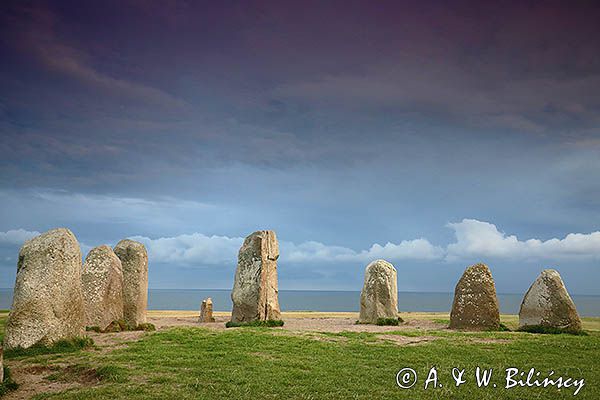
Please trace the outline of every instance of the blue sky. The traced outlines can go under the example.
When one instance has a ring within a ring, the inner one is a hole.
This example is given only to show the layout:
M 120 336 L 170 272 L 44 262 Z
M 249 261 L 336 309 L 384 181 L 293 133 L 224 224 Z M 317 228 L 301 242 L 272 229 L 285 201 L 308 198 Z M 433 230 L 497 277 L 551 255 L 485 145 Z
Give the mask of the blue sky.
M 280 289 L 360 290 L 365 265 L 374 258 L 386 258 L 399 269 L 399 290 L 451 291 L 465 267 L 481 260 L 491 266 L 499 293 L 524 292 L 543 268 L 557 267 L 572 294 L 600 294 L 600 56 L 599 8 L 592 3 L 545 2 L 543 6 L 521 2 L 498 6 L 469 2 L 327 2 L 233 2 L 205 3 L 128 1 L 98 4 L 53 1 L 28 3 L 8 1 L 0 13 L 0 218 L 0 288 L 13 286 L 19 246 L 29 237 L 57 226 L 68 226 L 80 240 L 84 253 L 94 246 L 133 236 L 148 245 L 151 288 L 231 288 L 238 247 L 245 236 L 258 229 L 275 229 L 281 242 Z

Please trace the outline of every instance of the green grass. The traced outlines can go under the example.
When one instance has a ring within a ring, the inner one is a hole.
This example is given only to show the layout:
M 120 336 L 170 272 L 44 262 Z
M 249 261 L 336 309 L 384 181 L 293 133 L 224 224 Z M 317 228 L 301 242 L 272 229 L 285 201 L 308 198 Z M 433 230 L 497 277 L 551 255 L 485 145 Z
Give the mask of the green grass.
M 135 330 L 142 331 L 147 331 L 147 332 L 151 331 L 155 331 L 156 329 L 155 325 L 151 323 L 141 323 L 143 324 L 139 324 L 135 329 Z
M 397 326 L 402 323 L 404 323 L 404 319 L 400 317 L 396 318 L 378 318 L 374 325 L 383 326 Z M 370 322 L 362 322 L 358 320 L 354 323 L 357 325 L 368 325 L 372 323 Z
M 82 382 L 92 383 L 105 382 L 122 383 L 128 381 L 128 370 L 122 367 L 113 365 L 106 365 L 95 368 L 89 365 L 86 364 L 82 365 L 74 365 L 63 368 L 55 368 L 58 370 L 44 377 L 44 379 L 49 381 L 64 382 Z
M 96 373 L 102 381 L 118 383 L 128 382 L 128 370 L 123 367 L 115 365 L 105 365 L 96 369 Z
M 117 376 L 126 370 L 129 378 L 123 381 L 104 381 L 96 387 L 70 390 L 59 394 L 38 396 L 41 398 L 80 399 L 170 398 L 191 399 L 245 399 L 249 398 L 276 399 L 361 399 L 384 398 L 409 399 L 519 399 L 530 398 L 543 399 L 572 398 L 572 389 L 540 388 L 478 388 L 472 378 L 476 367 L 493 368 L 496 373 L 493 382 L 503 386 L 501 371 L 511 366 L 527 370 L 533 366 L 544 374 L 553 369 L 559 375 L 586 379 L 586 385 L 578 395 L 577 399 L 595 399 L 600 378 L 600 368 L 597 358 L 597 350 L 600 346 L 600 334 L 595 332 L 586 337 L 569 335 L 540 335 L 517 332 L 485 332 L 469 333 L 446 331 L 397 331 L 385 335 L 409 336 L 432 335 L 436 340 L 415 346 L 401 346 L 378 339 L 377 334 L 361 332 L 328 333 L 327 337 L 340 340 L 331 341 L 317 340 L 291 334 L 280 335 L 268 330 L 236 330 L 214 331 L 197 328 L 176 328 L 145 336 L 142 340 L 107 354 L 90 354 L 88 362 L 122 368 Z M 406 366 L 416 370 L 420 378 L 419 384 L 412 389 L 402 390 L 395 383 L 396 373 Z M 431 366 L 437 367 L 442 388 L 424 390 L 422 384 Z M 451 373 L 453 367 L 466 368 L 469 380 L 458 388 L 454 386 Z
M 133 326 L 127 323 L 124 319 L 115 321 L 111 322 L 104 330 L 97 326 L 87 326 L 85 331 L 92 331 L 98 333 L 112 333 L 126 331 L 155 331 L 156 329 L 153 323 L 142 323 L 136 326 Z
M 544 334 L 565 334 L 580 335 L 585 336 L 589 334 L 582 330 L 577 330 L 561 328 L 551 327 L 539 325 L 532 325 L 530 326 L 519 327 L 518 331 L 524 332 Z
M 284 325 L 284 321 L 280 320 L 266 320 L 264 321 L 258 320 L 254 321 L 246 322 L 237 322 L 229 321 L 225 324 L 227 328 L 236 327 L 281 327 Z
M 163 399 L 167 398 L 188 399 L 355 399 L 389 398 L 398 399 L 509 399 L 550 399 L 573 398 L 573 388 L 504 388 L 504 370 L 512 366 L 526 372 L 533 367 L 545 377 L 551 369 L 558 376 L 585 378 L 585 385 L 575 399 L 596 399 L 600 382 L 600 364 L 597 356 L 600 345 L 600 331 L 593 329 L 588 336 L 566 335 L 545 335 L 522 332 L 458 332 L 447 330 L 403 329 L 382 334 L 363 332 L 319 333 L 311 337 L 283 330 L 255 329 L 212 330 L 186 327 L 146 334 L 140 340 L 107 352 L 98 352 L 93 347 L 58 355 L 47 354 L 19 357 L 19 363 L 31 362 L 54 368 L 46 378 L 61 381 L 79 381 L 86 376 L 96 379 L 91 387 L 78 387 L 59 393 L 38 395 L 35 399 Z M 396 385 L 396 372 L 405 367 L 414 368 L 420 379 L 414 388 L 403 390 Z M 493 369 L 492 382 L 499 387 L 478 388 L 473 379 L 476 366 Z M 439 381 L 444 387 L 422 389 L 425 378 L 433 365 L 437 368 Z M 417 345 L 399 345 L 388 338 L 419 338 L 425 336 L 431 340 Z M 465 369 L 466 383 L 458 387 L 453 384 L 452 371 L 454 367 Z M 590 319 L 586 324 L 593 323 L 600 319 Z
M 401 322 L 405 322 L 400 318 L 378 318 L 376 324 L 376 325 L 381 326 L 398 326 Z
M 83 349 L 91 347 L 94 343 L 92 339 L 88 337 L 82 337 L 78 338 L 68 339 L 58 341 L 52 345 L 48 346 L 39 344 L 36 344 L 28 348 L 17 348 L 4 350 L 4 358 L 7 359 L 36 356 L 40 355 L 77 352 Z

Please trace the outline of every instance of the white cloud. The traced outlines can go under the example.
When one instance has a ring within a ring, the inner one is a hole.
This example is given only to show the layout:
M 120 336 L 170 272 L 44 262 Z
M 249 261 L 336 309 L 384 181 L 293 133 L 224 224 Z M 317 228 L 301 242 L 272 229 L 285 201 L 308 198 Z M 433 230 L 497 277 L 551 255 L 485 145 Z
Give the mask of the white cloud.
M 472 219 L 463 219 L 462 223 L 449 223 L 447 226 L 454 229 L 457 242 L 448 245 L 446 259 L 452 261 L 468 258 L 496 258 L 530 260 L 544 259 L 548 260 L 571 259 L 600 259 L 600 232 L 598 231 L 587 234 L 571 233 L 562 239 L 555 238 L 544 241 L 538 239 L 520 240 L 514 235 L 508 235 L 501 231 L 493 224 Z
M 29 231 L 22 229 L 18 229 L 14 230 L 9 230 L 5 232 L 0 232 L 0 243 L 3 243 L 17 245 L 22 245 L 26 241 L 40 234 L 39 232 L 35 231 Z
M 386 259 L 391 261 L 408 259 L 421 260 L 431 260 L 440 259 L 444 256 L 444 252 L 442 248 L 434 246 L 427 240 L 422 238 L 408 241 L 403 241 L 398 244 L 394 244 L 389 242 L 383 246 L 379 244 L 374 244 L 367 250 L 363 250 L 358 252 L 349 248 L 338 246 L 330 246 L 314 241 L 307 242 L 297 245 L 290 243 L 282 243 L 282 260 L 293 262 L 361 262 L 365 263 L 380 258 Z
M 145 245 L 149 254 L 149 259 L 154 262 L 165 263 L 191 264 L 210 265 L 220 265 L 235 262 L 239 248 L 243 242 L 243 238 L 237 237 L 230 238 L 225 236 L 209 236 L 199 233 L 185 234 L 174 237 L 166 237 L 155 239 L 151 239 L 147 237 L 135 236 L 130 238 L 139 241 Z
M 358 251 L 347 247 L 324 244 L 316 241 L 303 242 L 298 244 L 286 241 L 280 241 L 281 252 L 280 261 L 287 263 L 366 263 L 380 258 L 392 261 L 412 260 L 453 262 L 465 260 L 509 259 L 526 261 L 539 260 L 563 260 L 600 259 L 600 231 L 588 234 L 572 233 L 561 239 L 552 239 L 544 241 L 538 239 L 520 240 L 514 235 L 508 235 L 502 232 L 493 224 L 473 219 L 465 219 L 460 222 L 446 225 L 455 231 L 456 241 L 444 247 L 434 245 L 424 238 L 402 241 L 397 244 L 389 242 L 384 245 L 374 244 L 367 249 Z M 199 233 L 155 239 L 144 237 L 132 237 L 147 246 L 150 258 L 156 262 L 192 265 L 214 265 L 235 264 L 238 250 L 243 241 L 243 237 L 209 236 Z
M 347 247 L 324 244 L 316 241 L 308 241 L 297 244 L 286 241 L 280 241 L 281 252 L 280 261 L 286 263 L 360 263 L 365 264 L 378 258 L 394 261 L 410 260 L 455 262 L 494 259 L 506 259 L 522 261 L 551 260 L 600 260 L 600 231 L 587 234 L 571 233 L 562 239 L 555 238 L 544 241 L 537 239 L 520 240 L 514 235 L 508 235 L 501 231 L 493 224 L 473 219 L 464 219 L 460 222 L 447 224 L 455 233 L 456 241 L 444 247 L 434 245 L 424 238 L 402 241 L 397 244 L 389 242 L 384 245 L 374 244 L 367 249 L 358 251 Z M 154 239 L 142 236 L 134 236 L 130 238 L 142 242 L 147 248 L 151 262 L 196 266 L 197 265 L 235 265 L 238 251 L 244 239 L 243 237 L 209 236 L 199 233 L 194 233 Z M 39 232 L 18 229 L 0 232 L 0 243 L 21 245 L 27 240 L 39 234 Z M 84 257 L 92 247 L 84 243 L 80 243 Z
M 280 242 L 282 262 L 299 263 L 313 263 L 360 262 L 365 263 L 378 258 L 384 258 L 392 261 L 406 259 L 418 259 L 429 260 L 442 259 L 444 255 L 443 249 L 433 246 L 425 238 L 408 241 L 403 241 L 399 244 L 388 243 L 383 246 L 376 244 L 372 245 L 368 250 L 356 251 L 352 249 L 340 246 L 332 246 L 314 241 L 310 241 L 297 244 L 285 241 Z M 244 239 L 240 237 L 210 236 L 198 233 L 153 239 L 137 235 L 130 238 L 142 242 L 147 248 L 151 260 L 162 263 L 174 263 L 192 265 L 212 265 L 235 264 L 237 259 L 237 253 Z

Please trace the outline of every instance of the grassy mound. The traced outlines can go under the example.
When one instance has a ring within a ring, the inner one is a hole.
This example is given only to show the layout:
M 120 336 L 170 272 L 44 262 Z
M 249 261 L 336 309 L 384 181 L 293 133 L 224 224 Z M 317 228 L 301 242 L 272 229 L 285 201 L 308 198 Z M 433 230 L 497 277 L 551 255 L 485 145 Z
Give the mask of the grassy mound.
M 56 367 L 57 371 L 43 378 L 46 380 L 56 382 L 76 382 L 93 384 L 99 382 L 104 382 L 121 383 L 128 382 L 128 372 L 126 368 L 111 364 L 98 367 L 92 367 L 88 365 L 70 365 L 66 367 Z
M 582 330 L 575 330 L 566 328 L 562 328 L 550 327 L 539 325 L 533 325 L 529 326 L 525 326 L 518 329 L 518 331 L 523 332 L 543 334 L 567 334 L 583 336 L 587 336 L 589 334 Z
M 97 326 L 90 326 L 86 327 L 86 331 L 91 331 L 99 333 L 111 333 L 129 331 L 155 331 L 156 327 L 151 323 L 142 323 L 137 326 L 133 326 L 129 324 L 124 320 L 117 320 L 112 322 L 103 330 Z
M 381 326 L 398 326 L 399 324 L 404 322 L 402 318 L 398 317 L 399 318 L 378 318 L 376 324 L 376 325 Z
M 404 320 L 400 317 L 396 318 L 378 318 L 376 322 L 375 321 L 375 325 L 382 326 L 397 326 L 402 323 L 404 323 Z M 355 323 L 356 325 L 367 324 L 372 324 L 369 322 L 362 322 L 358 319 Z
M 5 366 L 4 369 L 4 381 L 0 383 L 0 397 L 4 396 L 6 394 L 11 391 L 15 390 L 20 386 L 15 382 L 14 382 L 11 376 L 9 368 Z
M 284 325 L 284 321 L 280 320 L 268 320 L 262 321 L 256 320 L 258 321 L 242 322 L 235 322 L 231 321 L 227 322 L 225 326 L 228 328 L 235 327 L 281 327 Z

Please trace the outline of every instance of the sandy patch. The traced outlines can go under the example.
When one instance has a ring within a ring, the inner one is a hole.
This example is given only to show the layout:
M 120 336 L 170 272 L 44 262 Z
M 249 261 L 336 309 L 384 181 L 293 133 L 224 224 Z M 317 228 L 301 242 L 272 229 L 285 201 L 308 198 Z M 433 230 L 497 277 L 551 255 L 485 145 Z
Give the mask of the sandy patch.
M 426 336 L 412 337 L 397 335 L 387 335 L 377 335 L 377 338 L 387 342 L 391 342 L 398 345 L 403 346 L 408 346 L 422 344 L 436 340 L 440 339 L 439 337 L 431 336 Z
M 296 332 L 324 332 L 337 333 L 346 331 L 351 332 L 383 332 L 420 329 L 427 330 L 437 330 L 446 328 L 445 324 L 428 319 L 410 319 L 398 326 L 381 326 L 365 324 L 355 324 L 359 313 L 345 312 L 328 313 L 322 312 L 283 312 L 282 317 L 286 324 L 281 328 L 273 328 Z M 220 330 L 225 329 L 225 323 L 230 320 L 230 312 L 214 312 L 215 322 L 211 323 L 199 323 L 198 312 L 190 311 L 150 311 L 148 321 L 152 323 L 160 330 L 175 327 L 201 327 Z
M 54 393 L 63 391 L 71 388 L 85 386 L 91 386 L 90 382 L 65 382 L 49 381 L 43 378 L 53 373 L 61 367 L 50 367 L 26 364 L 20 361 L 11 361 L 9 365 L 12 377 L 19 384 L 19 388 L 15 391 L 8 393 L 2 400 L 22 400 L 29 399 L 38 394 L 45 393 Z

